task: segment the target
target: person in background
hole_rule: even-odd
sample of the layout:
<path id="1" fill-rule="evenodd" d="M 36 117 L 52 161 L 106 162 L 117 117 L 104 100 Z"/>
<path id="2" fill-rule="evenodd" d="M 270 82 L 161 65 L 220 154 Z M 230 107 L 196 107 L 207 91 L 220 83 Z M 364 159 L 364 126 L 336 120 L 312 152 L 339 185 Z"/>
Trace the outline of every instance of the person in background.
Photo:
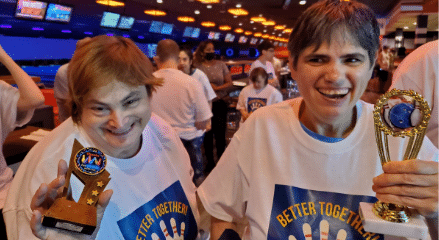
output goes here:
<path id="1" fill-rule="evenodd" d="M 429 105 L 432 111 L 427 130 L 426 135 L 438 148 L 438 106 L 437 108 L 439 94 L 438 93 L 438 83 L 439 79 L 438 70 L 439 64 L 438 60 L 439 56 L 438 51 L 438 39 L 427 43 L 419 47 L 407 56 L 401 63 L 395 71 L 390 89 L 397 88 L 395 89 L 413 90 L 422 95 Z"/>
<path id="2" fill-rule="evenodd" d="M 426 137 L 419 151 L 418 160 L 400 161 L 409 138 L 390 138 L 389 143 L 390 159 L 395 160 L 382 166 L 379 155 L 374 133 L 373 106 L 359 100 L 371 78 L 379 45 L 380 30 L 374 12 L 364 4 L 354 1 L 325 0 L 316 2 L 303 12 L 296 22 L 288 42 L 289 62 L 292 78 L 296 80 L 302 97 L 289 100 L 262 108 L 253 113 L 237 131 L 216 167 L 196 191 L 205 209 L 212 215 L 211 240 L 217 240 L 235 228 L 237 221 L 244 217 L 248 218 L 249 226 L 242 239 L 302 239 L 306 236 L 316 240 L 324 231 L 326 239 L 339 239 L 338 235 L 350 239 L 385 239 L 382 235 L 364 231 L 358 211 L 360 202 L 375 202 L 379 200 L 412 207 L 426 218 L 432 239 L 437 239 L 438 199 L 438 151 Z"/>
<path id="3" fill-rule="evenodd" d="M 252 84 L 247 86 L 242 89 L 239 95 L 238 102 L 236 109 L 240 111 L 241 117 L 243 123 L 253 112 L 262 107 L 274 104 L 282 101 L 283 99 L 282 94 L 275 88 L 268 84 L 268 74 L 261 66 L 252 70 L 249 77 Z"/>
<path id="4" fill-rule="evenodd" d="M 269 77 L 268 79 L 268 83 L 274 87 L 278 89 L 280 88 L 279 80 L 278 79 L 274 68 L 272 63 L 274 56 L 275 51 L 274 50 L 274 45 L 268 41 L 263 41 L 262 43 L 258 45 L 257 49 L 258 49 L 260 55 L 258 59 L 252 63 L 250 70 L 250 72 L 254 69 L 258 67 L 262 67 L 267 72 Z"/>
<path id="5" fill-rule="evenodd" d="M 206 97 L 209 102 L 209 104 L 212 108 L 212 100 L 216 98 L 216 94 L 211 85 L 208 78 L 205 73 L 198 69 L 193 66 L 193 55 L 191 50 L 187 48 L 182 48 L 181 50 L 180 48 L 179 59 L 179 63 L 178 68 L 185 73 L 196 79 L 201 83 Z"/>
<path id="6" fill-rule="evenodd" d="M 390 60 L 391 56 L 390 55 L 390 51 L 388 47 L 389 46 L 384 45 L 382 48 L 381 52 L 379 53 L 377 61 L 380 66 L 381 69 L 387 71 L 389 71 L 390 67 Z"/>
<path id="7" fill-rule="evenodd" d="M 151 100 L 152 112 L 156 114 L 168 122 L 178 134 L 190 157 L 190 161 L 195 172 L 193 178 L 194 183 L 198 186 L 204 179 L 204 163 L 201 148 L 204 136 L 204 132 L 210 130 L 212 113 L 200 82 L 179 70 L 178 71 L 179 47 L 173 40 L 167 39 L 158 42 L 157 49 L 157 54 L 154 58 L 159 70 L 153 73 L 155 77 L 164 79 L 164 83 L 162 87 L 157 90 Z"/>
<path id="8" fill-rule="evenodd" d="M 206 74 L 217 96 L 218 97 L 212 101 L 212 110 L 213 114 L 212 121 L 212 130 L 205 133 L 204 145 L 207 162 L 205 171 L 208 173 L 215 167 L 214 148 L 214 141 L 215 143 L 217 159 L 220 158 L 225 149 L 226 143 L 226 127 L 228 106 L 227 101 L 228 97 L 228 93 L 233 87 L 233 85 L 230 72 L 225 63 L 215 59 L 215 51 L 214 44 L 208 40 L 200 43 L 195 53 L 194 66 L 196 67 Z"/>
<path id="9" fill-rule="evenodd" d="M 11 190 L 7 198 L 3 214 L 5 219 L 9 240 L 23 239 L 28 240 L 39 238 L 44 239 L 125 239 L 148 238 L 165 239 L 169 233 L 172 238 L 177 238 L 175 232 L 163 232 L 161 225 L 171 230 L 172 218 L 178 223 L 179 236 L 181 224 L 185 224 L 183 239 L 195 239 L 198 234 L 199 219 L 198 208 L 195 192 L 196 188 L 192 181 L 193 173 L 188 155 L 179 137 L 167 122 L 151 112 L 150 101 L 154 91 L 162 84 L 162 79 L 158 79 L 153 76 L 151 63 L 132 40 L 120 36 L 114 37 L 104 35 L 94 37 L 75 51 L 68 68 L 69 89 L 72 94 L 71 102 L 72 116 L 33 147 L 22 163 L 12 183 Z M 64 160 L 70 160 L 73 143 L 75 139 L 85 147 L 96 147 L 105 154 L 107 162 L 105 170 L 110 173 L 110 180 L 105 191 L 98 192 L 98 202 L 97 207 L 98 225 L 92 236 L 43 226 L 41 222 L 42 216 L 51 205 L 64 185 L 68 166 Z M 170 211 L 172 203 L 185 207 L 185 215 L 174 211 L 164 214 L 153 215 L 158 206 L 166 206 Z M 72 177 L 70 184 L 73 200 L 77 201 L 83 190 L 84 184 Z M 146 216 L 149 222 L 146 228 L 144 221 Z"/>
<path id="10" fill-rule="evenodd" d="M 13 131 L 17 127 L 22 126 L 28 122 L 32 118 L 35 108 L 43 105 L 45 100 L 43 94 L 28 74 L 23 71 L 5 51 L 0 44 L 0 63 L 6 67 L 12 76 L 13 79 L 18 87 L 18 90 L 0 79 L 0 147 L 2 147 L 5 140 L 9 133 Z M 13 173 L 12 169 L 8 167 L 2 150 L 0 153 L 0 211 L 4 208 L 5 201 L 13 179 Z M 6 239 L 6 231 L 3 216 L 0 216 L 0 239 Z"/>
<path id="11" fill-rule="evenodd" d="M 61 123 L 71 116 L 69 105 L 70 101 L 71 101 L 69 92 L 67 75 L 68 63 L 66 63 L 59 68 L 55 76 L 54 85 L 54 97 L 55 97 L 58 109 L 58 118 L 60 123 Z M 78 41 L 77 40 L 76 48 L 80 47 L 83 44 L 91 39 L 87 37 L 83 39 Z"/>

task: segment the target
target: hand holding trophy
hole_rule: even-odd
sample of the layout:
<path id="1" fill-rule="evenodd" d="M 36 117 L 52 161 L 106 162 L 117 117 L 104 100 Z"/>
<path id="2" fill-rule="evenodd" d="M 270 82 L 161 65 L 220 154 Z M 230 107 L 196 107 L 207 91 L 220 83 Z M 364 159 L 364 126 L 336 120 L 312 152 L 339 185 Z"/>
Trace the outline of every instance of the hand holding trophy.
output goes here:
<path id="1" fill-rule="evenodd" d="M 95 229 L 98 227 L 106 206 L 111 198 L 112 190 L 103 191 L 110 180 L 109 174 L 105 169 L 106 160 L 104 154 L 96 148 L 83 148 L 79 142 L 75 140 L 68 169 L 65 161 L 61 160 L 58 166 L 58 177 L 49 184 L 42 184 L 33 197 L 31 204 L 31 208 L 33 212 L 31 223 L 31 227 L 34 234 L 39 237 L 45 239 L 50 236 L 56 239 L 58 237 L 76 239 L 81 239 L 86 238 L 94 239 L 91 234 L 96 233 Z M 84 189 L 77 203 L 74 201 L 69 194 L 70 177 L 72 173 L 84 184 Z M 59 228 L 57 230 L 45 227 Z"/>
<path id="2" fill-rule="evenodd" d="M 401 160 L 416 159 L 422 144 L 430 115 L 430 110 L 425 100 L 418 94 L 413 91 L 406 91 L 394 89 L 381 97 L 375 106 L 374 117 L 376 140 L 380 158 L 385 173 L 375 178 L 373 188 L 378 198 L 400 203 L 396 204 L 378 201 L 374 204 L 360 203 L 360 213 L 362 217 L 365 231 L 385 234 L 423 239 L 429 234 L 424 221 L 415 210 L 398 204 L 402 203 L 418 208 L 419 203 L 413 204 L 405 199 L 423 199 L 423 204 L 428 201 L 428 193 L 437 193 L 437 171 L 433 171 L 430 165 L 437 166 L 437 162 L 432 162 L 417 160 L 391 162 L 389 149 L 388 136 L 399 137 L 409 137 L 405 152 Z M 413 178 L 412 182 L 407 182 L 407 178 Z M 420 195 L 426 194 L 426 196 L 415 197 L 416 194 Z M 437 213 L 437 208 L 431 212 Z M 426 191 L 430 187 L 433 191 Z M 426 210 L 423 215 L 428 215 Z M 413 196 L 408 198 L 404 195 Z"/>

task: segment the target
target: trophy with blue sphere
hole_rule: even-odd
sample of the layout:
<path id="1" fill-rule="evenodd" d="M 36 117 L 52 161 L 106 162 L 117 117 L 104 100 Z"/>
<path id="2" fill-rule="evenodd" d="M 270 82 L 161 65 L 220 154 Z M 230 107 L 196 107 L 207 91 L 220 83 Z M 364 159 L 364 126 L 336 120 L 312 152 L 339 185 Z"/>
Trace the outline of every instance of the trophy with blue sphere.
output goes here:
<path id="1" fill-rule="evenodd" d="M 422 96 L 411 90 L 400 90 L 394 89 L 382 96 L 375 105 L 373 117 L 374 119 L 376 141 L 382 166 L 391 161 L 388 142 L 390 137 L 396 137 L 409 138 L 404 155 L 402 160 L 416 159 L 422 145 L 429 119 L 431 111 L 427 103 Z M 371 232 L 420 239 L 425 239 L 428 235 L 428 229 L 421 216 L 412 209 L 405 206 L 378 201 L 374 204 L 368 203 L 360 203 L 360 212 L 365 230 Z"/>

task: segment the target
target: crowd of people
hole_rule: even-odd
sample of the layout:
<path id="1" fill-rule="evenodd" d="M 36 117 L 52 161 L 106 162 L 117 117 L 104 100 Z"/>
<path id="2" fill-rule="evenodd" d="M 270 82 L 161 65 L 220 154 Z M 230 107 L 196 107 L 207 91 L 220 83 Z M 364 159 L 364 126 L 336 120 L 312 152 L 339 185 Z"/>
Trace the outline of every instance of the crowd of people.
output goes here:
<path id="1" fill-rule="evenodd" d="M 169 39 L 158 42 L 155 60 L 157 70 L 132 40 L 122 37 L 99 36 L 78 41 L 76 50 L 70 62 L 58 70 L 54 88 L 62 123 L 30 150 L 13 178 L 2 154 L 0 154 L 0 202 L 8 239 L 288 239 L 299 239 L 303 236 L 316 237 L 325 225 L 328 239 L 336 239 L 339 233 L 350 239 L 384 239 L 380 233 L 363 233 L 358 208 L 360 202 L 384 201 L 411 207 L 424 217 L 432 239 L 438 239 L 438 201 L 437 96 L 438 66 L 437 41 L 426 44 L 413 52 L 398 67 L 395 73 L 392 87 L 415 90 L 423 94 L 432 107 L 432 119 L 417 159 L 409 161 L 397 161 L 404 152 L 408 138 L 389 138 L 390 158 L 396 160 L 382 166 L 375 139 L 372 105 L 360 100 L 372 78 L 385 78 L 382 71 L 393 71 L 393 61 L 388 46 L 380 48 L 378 23 L 372 10 L 364 4 L 353 1 L 324 0 L 311 5 L 298 19 L 288 42 L 288 65 L 292 77 L 297 83 L 301 97 L 283 101 L 274 60 L 274 46 L 269 42 L 262 42 L 258 48 L 261 55 L 251 66 L 249 84 L 240 92 L 236 109 L 241 113 L 241 126 L 226 147 L 226 125 L 230 91 L 233 87 L 230 71 L 224 62 L 216 59 L 214 42 L 207 41 L 200 44 L 194 53 Z M 91 236 L 70 230 L 79 228 L 63 223 L 54 229 L 41 224 L 44 216 L 59 198 L 67 192 L 69 201 L 79 201 L 85 183 L 68 175 L 73 144 L 77 141 L 84 147 L 95 147 L 105 155 L 111 179 L 104 191 L 97 192 L 97 226 Z M 35 108 L 43 104 L 44 98 L 35 83 L 0 47 L 0 61 L 8 68 L 17 84 L 18 90 L 0 81 L 2 145 L 9 131 L 28 122 Z M 237 226 L 246 221 L 244 228 Z"/>

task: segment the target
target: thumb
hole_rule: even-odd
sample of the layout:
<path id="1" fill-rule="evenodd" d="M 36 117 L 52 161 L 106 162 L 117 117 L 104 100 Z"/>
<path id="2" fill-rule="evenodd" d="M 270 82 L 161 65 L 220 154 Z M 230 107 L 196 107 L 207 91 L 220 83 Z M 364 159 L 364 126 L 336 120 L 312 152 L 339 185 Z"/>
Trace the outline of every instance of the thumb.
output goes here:
<path id="1" fill-rule="evenodd" d="M 114 190 L 110 189 L 101 193 L 101 194 L 99 197 L 98 203 L 97 206 L 97 216 L 98 222 L 100 222 L 103 216 L 105 210 L 112 196 Z"/>
<path id="2" fill-rule="evenodd" d="M 31 230 L 32 228 L 32 233 L 37 237 L 41 239 L 45 239 L 47 238 L 46 233 L 46 226 L 45 228 L 42 224 L 42 215 L 40 211 L 36 210 L 35 209 L 32 213 L 32 217 L 30 222 Z"/>

